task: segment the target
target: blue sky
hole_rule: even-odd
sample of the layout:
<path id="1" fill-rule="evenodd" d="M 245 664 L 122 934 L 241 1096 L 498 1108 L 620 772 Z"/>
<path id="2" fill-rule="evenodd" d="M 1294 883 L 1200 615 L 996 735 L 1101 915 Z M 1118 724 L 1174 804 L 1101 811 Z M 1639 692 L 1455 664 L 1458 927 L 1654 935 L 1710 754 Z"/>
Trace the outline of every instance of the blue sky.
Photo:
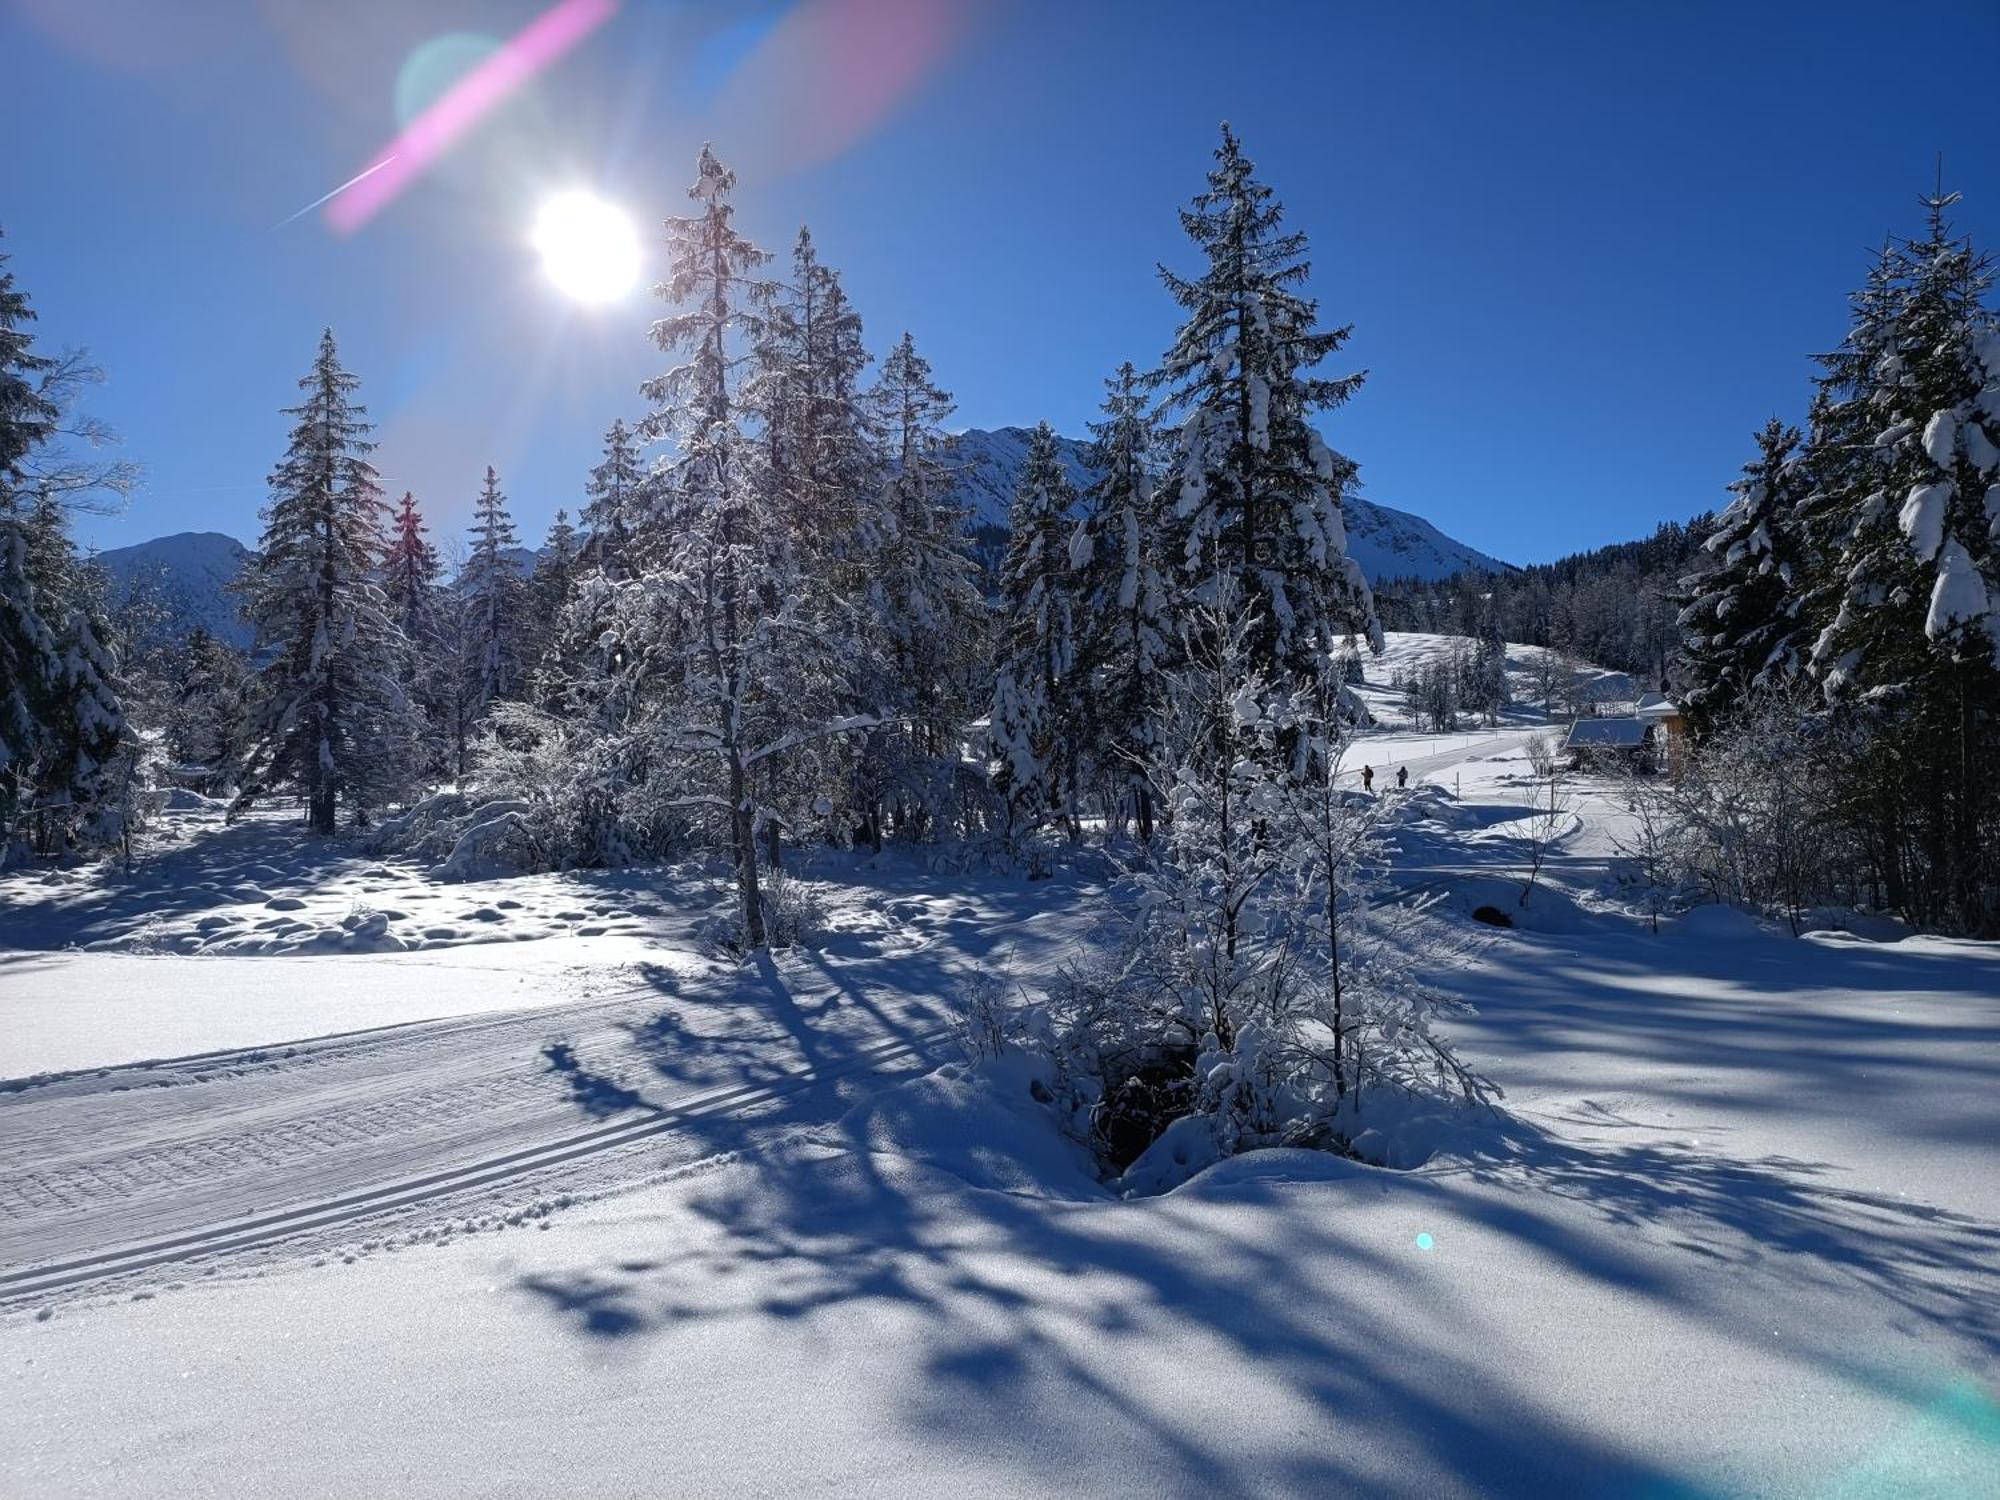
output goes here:
<path id="1" fill-rule="evenodd" d="M 2000 50 L 2000 5 L 1962 5 L 1141 3 L 941 0 L 817 0 L 817 7 L 637 1 L 505 107 L 358 235 L 340 238 L 316 215 L 273 226 L 361 168 L 396 130 L 399 73 L 407 100 L 454 35 L 507 36 L 541 7 L 432 0 L 0 1 L 0 127 L 14 145 L 0 181 L 0 227 L 49 344 L 88 346 L 110 378 L 91 400 L 149 477 L 124 514 L 84 521 L 84 539 L 105 547 L 181 529 L 223 529 L 251 542 L 297 380 L 330 323 L 378 423 L 385 482 L 415 490 L 441 536 L 461 530 L 486 464 L 496 464 L 527 534 L 577 499 L 606 424 L 641 411 L 636 385 L 664 363 L 644 336 L 654 298 L 580 310 L 552 291 L 525 240 L 536 204 L 555 189 L 589 184 L 649 226 L 679 210 L 703 139 L 741 171 L 738 225 L 769 248 L 785 249 L 802 221 L 846 280 L 878 352 L 908 327 L 973 427 L 1048 420 L 1079 433 L 1117 362 L 1156 360 L 1174 325 L 1154 264 L 1190 265 L 1175 213 L 1199 185 L 1226 117 L 1315 249 L 1313 289 L 1328 320 L 1355 324 L 1348 365 L 1372 372 L 1360 395 L 1325 424 L 1376 500 L 1414 510 L 1480 549 L 1521 562 L 1637 535 L 1716 503 L 1767 415 L 1802 415 L 1812 351 L 1835 343 L 1873 244 L 1915 227 L 1939 150 L 1965 231 L 2000 249 L 2000 152 L 1991 67 Z M 829 45 L 813 31 L 867 3 L 887 43 Z"/>

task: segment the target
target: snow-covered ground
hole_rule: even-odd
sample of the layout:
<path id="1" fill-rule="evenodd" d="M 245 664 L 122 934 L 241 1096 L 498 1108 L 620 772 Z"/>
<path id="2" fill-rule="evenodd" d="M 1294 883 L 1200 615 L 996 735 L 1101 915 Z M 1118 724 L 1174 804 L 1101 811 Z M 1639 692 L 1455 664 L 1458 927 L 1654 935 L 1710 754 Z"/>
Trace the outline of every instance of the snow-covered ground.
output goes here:
<path id="1" fill-rule="evenodd" d="M 1386 632 L 1382 655 L 1362 657 L 1365 681 L 1356 691 L 1383 729 L 1418 729 L 1417 714 L 1404 693 L 1391 687 L 1392 681 L 1410 681 L 1421 667 L 1436 661 L 1448 662 L 1456 649 L 1472 650 L 1472 639 L 1433 632 Z M 1500 717 L 1503 726 L 1518 727 L 1552 722 L 1539 706 L 1537 679 L 1540 667 L 1554 665 L 1558 656 L 1551 648 L 1510 642 L 1503 648 L 1510 706 Z M 1628 674 L 1578 662 L 1571 668 L 1597 701 L 1609 706 L 1636 699 L 1640 688 Z M 1462 714 L 1466 726 L 1477 726 L 1476 717 Z"/>
<path id="2" fill-rule="evenodd" d="M 828 910 L 823 943 L 741 966 L 703 952 L 697 935 L 721 888 L 695 869 L 438 886 L 399 864 L 284 865 L 282 830 L 250 831 L 235 854 L 195 831 L 149 873 L 153 895 L 75 880 L 0 915 L 3 1045 L 73 1067 L 0 1086 L 0 1492 L 25 1495 L 1040 1494 L 2000 1495 L 2000 948 L 1931 938 L 1788 937 L 1737 913 L 1703 909 L 1651 933 L 1616 901 L 1615 808 L 1588 782 L 1542 888 L 1518 904 L 1533 782 L 1520 745 L 1528 726 L 1429 738 L 1391 724 L 1352 752 L 1415 768 L 1397 812 L 1410 880 L 1479 948 L 1447 981 L 1480 1007 L 1457 1039 L 1507 1091 L 1502 1111 L 1416 1171 L 1392 1172 L 1293 1151 L 1240 1158 L 1159 1199 L 1113 1201 L 1033 1104 L 1023 1066 L 955 1063 L 947 1004 L 968 974 L 999 971 L 1030 985 L 1075 948 L 1101 898 L 1080 875 L 1041 883 L 829 858 L 809 872 Z M 316 939 L 298 953 L 209 947 L 208 915 L 242 938 L 285 892 Z M 332 934 L 360 902 L 431 946 L 357 952 Z M 422 938 L 424 927 L 508 931 L 516 914 L 540 936 L 505 946 Z M 1482 902 L 1518 915 L 1507 932 L 1469 921 Z M 157 1046 L 121 1039 L 152 1008 Z"/>

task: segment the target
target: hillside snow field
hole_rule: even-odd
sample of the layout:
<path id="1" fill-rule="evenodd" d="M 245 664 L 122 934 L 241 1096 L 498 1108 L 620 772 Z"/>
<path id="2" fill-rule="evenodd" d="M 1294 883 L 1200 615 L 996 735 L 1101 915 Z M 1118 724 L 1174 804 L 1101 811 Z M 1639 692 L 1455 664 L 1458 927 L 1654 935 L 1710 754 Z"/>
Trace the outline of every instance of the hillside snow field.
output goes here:
<path id="1" fill-rule="evenodd" d="M 1349 754 L 1417 767 L 1408 793 L 1384 793 L 1409 877 L 1468 955 L 1437 978 L 1479 1009 L 1452 1026 L 1464 1055 L 1507 1091 L 1410 1171 L 1285 1150 L 1237 1158 L 1156 1199 L 1113 1199 L 1035 1101 L 1026 1058 L 970 1065 L 953 1037 L 952 1005 L 972 977 L 999 973 L 1032 995 L 1085 940 L 1107 897 L 1088 867 L 1046 881 L 936 871 L 910 855 L 808 859 L 800 877 L 822 908 L 816 943 L 741 964 L 705 942 L 726 887 L 700 867 L 441 884 L 416 866 L 301 845 L 275 820 L 223 831 L 197 809 L 167 831 L 134 873 L 8 878 L 0 904 L 0 1370 L 0 1493 L 35 1497 L 644 1494 L 1990 1496 L 2000 1480 L 2000 946 L 1829 928 L 1796 940 L 1741 913 L 1703 907 L 1651 931 L 1626 905 L 1613 790 L 1583 777 L 1557 856 L 1521 903 L 1535 781 L 1516 724 L 1450 736 L 1386 724 Z M 1480 903 L 1514 913 L 1510 931 L 1471 922 Z"/>

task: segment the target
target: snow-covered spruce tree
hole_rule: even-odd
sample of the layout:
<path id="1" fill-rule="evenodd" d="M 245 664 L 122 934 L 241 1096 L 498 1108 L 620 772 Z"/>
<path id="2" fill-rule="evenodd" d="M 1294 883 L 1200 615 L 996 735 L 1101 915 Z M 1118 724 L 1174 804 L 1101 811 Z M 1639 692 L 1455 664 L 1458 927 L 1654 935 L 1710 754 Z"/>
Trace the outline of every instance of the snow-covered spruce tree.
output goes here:
<path id="1" fill-rule="evenodd" d="M 800 549 L 800 565 L 809 575 L 856 564 L 874 548 L 867 499 L 880 484 L 870 413 L 859 398 L 859 382 L 870 359 L 862 344 L 862 322 L 846 296 L 837 273 L 820 260 L 808 230 L 802 227 L 795 243 L 789 277 L 764 286 L 761 329 L 744 392 L 744 407 L 756 420 L 761 474 L 786 542 Z"/>
<path id="2" fill-rule="evenodd" d="M 99 581 L 79 564 L 68 530 L 68 507 L 91 504 L 95 492 L 120 493 L 134 477 L 125 464 L 99 465 L 73 457 L 59 445 L 66 436 L 94 444 L 109 438 L 98 423 L 71 415 L 74 399 L 98 374 L 79 354 L 51 357 L 36 353 L 26 325 L 35 315 L 0 255 L 0 865 L 31 848 L 61 857 L 80 845 L 112 842 L 122 836 L 130 758 Z"/>
<path id="3" fill-rule="evenodd" d="M 1729 713 L 1750 690 L 1780 687 L 1802 672 L 1807 648 L 1801 611 L 1806 580 L 1799 512 L 1809 481 L 1799 456 L 1800 432 L 1773 418 L 1758 434 L 1759 453 L 1732 487 L 1736 499 L 1718 518 L 1704 545 L 1708 567 L 1682 580 L 1684 604 L 1678 617 L 1684 636 L 1679 668 L 1688 686 L 1683 701 L 1699 733 Z"/>
<path id="4" fill-rule="evenodd" d="M 1086 737 L 1130 808 L 1141 843 L 1151 842 L 1154 824 L 1153 784 L 1165 670 L 1171 659 L 1170 591 L 1160 555 L 1166 531 L 1150 463 L 1151 429 L 1136 370 L 1128 361 L 1108 383 L 1103 419 L 1093 425 L 1092 467 L 1099 476 L 1087 493 L 1088 642 L 1093 684 L 1089 698 L 1095 730 Z"/>
<path id="5" fill-rule="evenodd" d="M 1077 763 L 1076 708 L 1083 685 L 1078 679 L 1082 617 L 1081 578 L 1070 557 L 1077 495 L 1066 474 L 1053 431 L 1045 421 L 1035 428 L 1009 512 L 1010 535 L 1001 573 L 1000 645 L 990 723 L 990 748 L 995 764 L 995 783 L 1007 800 L 1010 837 L 1028 836 L 1049 819 L 1074 821 Z"/>
<path id="6" fill-rule="evenodd" d="M 1465 676 L 1458 689 L 1459 700 L 1469 709 L 1480 714 L 1489 727 L 1497 722 L 1498 714 L 1507 704 L 1506 647 L 1496 618 L 1490 614 L 1480 624 Z"/>
<path id="7" fill-rule="evenodd" d="M 0 863 L 5 861 L 23 810 L 32 801 L 33 769 L 44 747 L 59 661 L 55 638 L 30 571 L 27 522 L 32 499 L 27 489 L 29 454 L 53 435 L 60 411 L 41 384 L 54 362 L 34 351 L 32 336 L 24 326 L 36 317 L 25 293 L 19 290 L 4 255 L 0 255 Z"/>
<path id="8" fill-rule="evenodd" d="M 49 735 L 48 712 L 58 673 L 58 654 L 54 634 L 43 617 L 40 602 L 29 571 L 26 536 L 20 517 L 0 506 L 0 867 L 26 848 L 16 849 L 26 811 L 32 806 L 36 768 Z"/>
<path id="9" fill-rule="evenodd" d="M 2000 324 L 1984 299 L 1992 284 L 1989 260 L 1952 232 L 1946 213 L 1958 195 L 1939 192 L 1927 198 L 1927 233 L 1892 247 L 1892 280 L 1865 298 L 1845 358 L 1831 367 L 1823 407 L 1846 415 L 1861 409 L 1877 427 L 1862 453 L 1826 454 L 1820 466 L 1845 483 L 1812 509 L 1819 540 L 1820 591 L 1833 610 L 1812 650 L 1812 666 L 1837 714 L 1858 721 L 1870 747 L 1848 807 L 1859 836 L 1871 846 L 1889 904 L 1919 923 L 1988 932 L 2000 926 L 2000 790 L 1979 751 L 2000 739 L 2000 429 Z M 1851 418 L 1815 434 L 1815 443 L 1857 442 Z"/>
<path id="10" fill-rule="evenodd" d="M 1393 1138 L 1414 1108 L 1439 1110 L 1484 1100 L 1493 1090 L 1459 1063 L 1435 1023 L 1454 1006 L 1420 978 L 1443 955 L 1421 912 L 1382 898 L 1381 801 L 1344 792 L 1337 784 L 1338 726 L 1318 717 L 1311 694 L 1273 688 L 1252 667 L 1257 624 L 1226 578 L 1185 618 L 1187 651 L 1168 683 L 1157 766 L 1164 823 L 1154 857 L 1130 871 L 1132 919 L 1111 949 L 1079 965 L 1054 989 L 1037 1043 L 1048 1048 L 1101 1157 L 1135 1191 L 1161 1191 L 1221 1156 L 1266 1145 L 1319 1145 L 1403 1164 L 1422 1149 Z"/>
<path id="11" fill-rule="evenodd" d="M 753 345 L 742 401 L 751 423 L 750 463 L 770 530 L 773 565 L 792 580 L 794 612 L 810 631 L 772 663 L 785 680 L 770 683 L 772 706 L 793 720 L 771 727 L 784 734 L 833 717 L 876 714 L 889 708 L 881 635 L 868 603 L 882 537 L 873 502 L 881 483 L 881 463 L 869 410 L 858 389 L 869 358 L 862 344 L 862 325 L 835 272 L 820 260 L 808 230 L 799 230 L 789 275 L 762 288 L 760 332 Z M 771 863 L 779 861 L 782 826 L 797 826 L 827 802 L 879 842 L 884 733 L 877 730 L 852 747 L 840 740 L 801 740 L 796 755 L 765 760 L 756 793 L 767 810 L 765 833 Z"/>
<path id="12" fill-rule="evenodd" d="M 382 563 L 382 584 L 392 619 L 408 641 L 416 646 L 432 638 L 435 631 L 436 592 L 442 566 L 436 548 L 428 541 L 427 529 L 412 493 L 406 490 L 392 519 L 390 537 Z"/>
<path id="13" fill-rule="evenodd" d="M 1153 382 L 1166 391 L 1162 412 L 1183 414 L 1168 489 L 1173 503 L 1172 544 L 1182 587 L 1199 600 L 1226 578 L 1256 614 L 1251 661 L 1277 686 L 1312 690 L 1331 705 L 1338 697 L 1328 669 L 1335 649 L 1348 636 L 1362 637 L 1379 654 L 1382 636 L 1367 580 L 1347 552 L 1341 500 L 1355 479 L 1354 463 L 1330 450 L 1311 424 L 1313 414 L 1345 403 L 1364 377 L 1325 378 L 1312 372 L 1348 339 L 1350 328 L 1317 329 L 1317 304 L 1300 290 L 1309 273 L 1305 236 L 1282 227 L 1282 212 L 1226 124 L 1208 187 L 1182 215 L 1183 226 L 1207 262 L 1200 275 L 1186 279 L 1162 267 L 1162 280 L 1187 317 Z"/>
<path id="14" fill-rule="evenodd" d="M 653 338 L 662 351 L 687 357 L 641 389 L 655 409 L 639 429 L 643 440 L 673 439 L 676 452 L 670 471 L 676 514 L 661 560 L 641 582 L 662 634 L 642 647 L 641 671 L 656 652 L 676 658 L 660 677 L 677 689 L 658 721 L 664 752 L 684 760 L 687 807 L 719 813 L 737 882 L 742 940 L 749 949 L 765 947 L 766 931 L 758 867 L 759 811 L 752 782 L 758 763 L 778 741 L 758 739 L 769 723 L 767 683 L 781 653 L 794 648 L 808 628 L 788 612 L 791 598 L 775 545 L 776 518 L 766 512 L 738 415 L 743 350 L 761 335 L 761 288 L 752 275 L 769 257 L 733 228 L 730 198 L 735 176 L 704 145 L 689 195 L 700 206 L 697 214 L 667 220 L 668 274 L 656 292 L 679 310 L 653 324 Z"/>
<path id="15" fill-rule="evenodd" d="M 951 396 L 936 384 L 929 364 L 906 331 L 883 361 L 878 379 L 868 396 L 888 462 L 875 520 L 880 536 L 869 585 L 893 707 L 904 722 L 888 734 L 883 754 L 891 763 L 891 815 L 911 836 L 923 838 L 964 819 L 956 815 L 962 727 L 991 696 L 991 676 L 986 643 L 987 614 L 967 536 L 967 511 L 955 501 L 944 424 L 955 410 Z"/>
<path id="16" fill-rule="evenodd" d="M 245 692 L 250 680 L 249 663 L 241 653 L 197 623 L 186 635 L 170 685 L 163 726 L 164 748 L 178 767 L 177 778 L 207 795 L 222 795 L 244 753 L 241 738 L 245 717 Z"/>
<path id="17" fill-rule="evenodd" d="M 403 692 L 411 707 L 418 740 L 421 778 L 428 781 L 457 773 L 456 733 L 461 688 L 455 663 L 457 599 L 440 584 L 444 566 L 412 494 L 407 490 L 394 514 L 382 566 L 382 584 L 389 613 L 408 646 L 401 659 Z"/>
<path id="18" fill-rule="evenodd" d="M 299 382 L 306 400 L 286 412 L 295 419 L 286 453 L 272 473 L 262 541 L 239 586 L 260 662 L 250 693 L 248 748 L 232 812 L 238 814 L 278 786 L 295 786 L 304 797 L 308 825 L 320 834 L 334 832 L 342 803 L 357 819 L 411 788 L 415 716 L 402 688 L 406 643 L 391 617 L 377 577 L 385 546 L 386 507 L 372 463 L 365 409 L 353 399 L 359 380 L 341 366 L 331 329 L 323 333 L 311 371 Z"/>
<path id="19" fill-rule="evenodd" d="M 580 538 L 565 509 L 558 507 L 527 581 L 523 654 L 531 664 L 538 664 L 554 644 L 558 622 L 575 588 L 582 569 Z"/>
<path id="20" fill-rule="evenodd" d="M 586 487 L 587 501 L 581 513 L 584 538 L 581 567 L 613 582 L 632 576 L 634 535 L 644 508 L 644 472 L 633 436 L 621 419 L 615 419 L 606 435 L 603 460 L 591 470 Z"/>
<path id="21" fill-rule="evenodd" d="M 520 543 L 494 468 L 489 465 L 474 509 L 470 551 L 456 586 L 467 606 L 463 664 L 474 724 L 483 717 L 490 703 L 518 698 L 526 666 L 528 589 L 517 561 L 509 555 Z"/>

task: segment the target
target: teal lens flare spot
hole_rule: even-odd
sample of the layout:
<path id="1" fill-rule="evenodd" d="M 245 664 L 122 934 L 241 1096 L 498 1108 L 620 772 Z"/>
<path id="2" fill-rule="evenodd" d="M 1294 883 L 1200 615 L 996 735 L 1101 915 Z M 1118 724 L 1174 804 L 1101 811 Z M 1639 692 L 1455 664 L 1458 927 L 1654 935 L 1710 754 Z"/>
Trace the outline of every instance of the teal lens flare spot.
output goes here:
<path id="1" fill-rule="evenodd" d="M 1415 1242 L 1418 1249 L 1424 1251 L 1431 1251 L 1434 1247 L 1434 1238 L 1429 1232 L 1421 1232 L 1416 1235 Z"/>

